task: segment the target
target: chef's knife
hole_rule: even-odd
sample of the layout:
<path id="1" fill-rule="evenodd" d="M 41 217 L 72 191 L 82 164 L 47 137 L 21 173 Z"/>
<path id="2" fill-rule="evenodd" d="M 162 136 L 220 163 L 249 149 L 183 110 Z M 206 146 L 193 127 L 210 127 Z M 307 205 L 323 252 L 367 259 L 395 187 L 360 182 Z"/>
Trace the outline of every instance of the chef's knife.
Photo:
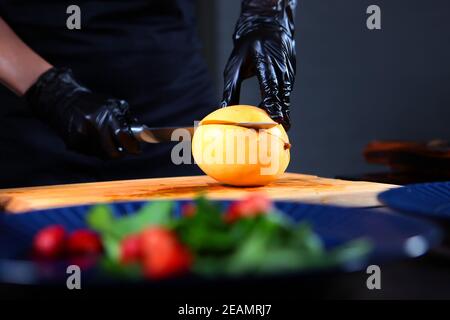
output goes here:
<path id="1" fill-rule="evenodd" d="M 151 128 L 144 125 L 140 126 L 132 126 L 131 130 L 137 140 L 148 143 L 155 143 L 172 142 L 172 134 L 177 130 L 185 130 L 185 132 L 189 133 L 191 139 L 193 135 L 194 131 L 194 127 L 159 127 Z"/>
<path id="2" fill-rule="evenodd" d="M 185 130 L 190 136 L 191 139 L 195 131 L 195 127 L 156 127 L 152 128 L 144 125 L 136 125 L 131 127 L 131 130 L 134 136 L 140 141 L 148 143 L 156 143 L 171 142 L 173 133 L 177 130 Z M 231 124 L 237 126 L 259 130 L 260 129 L 269 129 L 277 125 L 277 123 L 267 122 L 255 122 L 225 123 L 221 122 L 220 124 Z M 203 123 L 206 124 L 213 124 L 211 123 Z"/>

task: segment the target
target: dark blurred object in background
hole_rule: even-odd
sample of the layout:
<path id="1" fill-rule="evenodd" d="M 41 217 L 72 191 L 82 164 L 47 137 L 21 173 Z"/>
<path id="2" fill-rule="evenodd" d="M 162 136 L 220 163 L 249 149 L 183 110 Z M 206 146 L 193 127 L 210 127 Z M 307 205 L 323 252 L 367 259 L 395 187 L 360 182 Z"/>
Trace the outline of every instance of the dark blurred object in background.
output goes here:
<path id="1" fill-rule="evenodd" d="M 407 184 L 424 182 L 443 181 L 450 180 L 450 142 L 442 140 L 434 140 L 427 142 L 389 141 L 375 141 L 367 145 L 364 151 L 364 157 L 368 163 L 373 164 L 385 165 L 389 167 L 391 171 L 383 173 L 366 174 L 356 178 L 371 181 L 398 184 Z"/>
<path id="2" fill-rule="evenodd" d="M 369 144 L 364 151 L 364 155 L 367 162 L 377 164 L 388 165 L 392 170 L 400 172 L 421 173 L 438 176 L 450 177 L 450 146 L 449 142 L 441 140 L 435 140 L 425 143 L 397 141 L 375 141 Z"/>

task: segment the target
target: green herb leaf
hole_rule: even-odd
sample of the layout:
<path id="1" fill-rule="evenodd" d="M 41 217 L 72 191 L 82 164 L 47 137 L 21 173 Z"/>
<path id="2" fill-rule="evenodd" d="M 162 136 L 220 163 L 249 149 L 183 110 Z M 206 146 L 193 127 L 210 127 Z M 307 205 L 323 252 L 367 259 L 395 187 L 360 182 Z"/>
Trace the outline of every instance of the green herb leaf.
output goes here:
<path id="1" fill-rule="evenodd" d="M 329 252 L 328 256 L 332 264 L 337 265 L 341 265 L 353 261 L 361 261 L 372 251 L 373 247 L 372 243 L 366 239 L 358 239 L 349 242 L 334 249 Z"/>
<path id="2" fill-rule="evenodd" d="M 120 259 L 120 253 L 121 255 L 120 248 L 121 246 L 120 241 L 118 238 L 113 236 L 112 234 L 104 233 L 102 236 L 102 243 L 105 250 L 106 257 L 114 261 L 119 261 Z"/>
<path id="3" fill-rule="evenodd" d="M 107 232 L 111 230 L 112 225 L 114 221 L 113 213 L 108 205 L 96 205 L 91 209 L 87 215 L 87 223 L 90 228 L 96 231 L 101 232 Z"/>
<path id="4" fill-rule="evenodd" d="M 169 227 L 173 224 L 172 212 L 173 202 L 169 201 L 155 201 L 146 205 L 135 214 L 120 218 L 115 221 L 113 225 L 114 234 L 121 238 L 122 238 L 128 235 L 138 233 L 147 227 L 156 225 L 160 226 Z"/>
<path id="5" fill-rule="evenodd" d="M 203 196 L 201 196 L 195 199 L 195 204 L 197 209 L 195 217 L 196 222 L 200 221 L 205 224 L 208 224 L 212 226 L 223 226 L 224 224 L 223 217 L 221 211 L 221 207 L 210 201 Z"/>
<path id="6" fill-rule="evenodd" d="M 119 263 L 115 260 L 106 257 L 100 261 L 100 268 L 110 275 L 121 278 L 132 280 L 140 280 L 142 276 L 142 272 L 141 268 L 139 264 L 123 265 Z"/>
<path id="7" fill-rule="evenodd" d="M 299 223 L 295 228 L 292 233 L 292 241 L 291 245 L 309 254 L 314 254 L 319 255 L 324 253 L 324 246 L 322 240 L 318 236 L 312 229 L 310 225 L 305 223 Z"/>
<path id="8" fill-rule="evenodd" d="M 266 253 L 269 249 L 270 237 L 270 233 L 264 231 L 264 229 L 259 228 L 255 228 L 242 242 L 239 246 L 234 254 L 230 258 L 228 265 L 228 272 L 234 274 L 238 273 L 247 272 L 251 270 L 257 270 L 263 261 Z"/>

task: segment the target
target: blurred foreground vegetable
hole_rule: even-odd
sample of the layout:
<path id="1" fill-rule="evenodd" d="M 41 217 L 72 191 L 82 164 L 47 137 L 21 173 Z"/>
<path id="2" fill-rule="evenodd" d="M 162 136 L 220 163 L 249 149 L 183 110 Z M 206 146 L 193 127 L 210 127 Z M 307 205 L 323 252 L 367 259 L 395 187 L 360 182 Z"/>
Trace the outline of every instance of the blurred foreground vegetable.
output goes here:
<path id="1" fill-rule="evenodd" d="M 174 216 L 175 201 L 156 201 L 143 206 L 137 213 L 116 218 L 108 206 L 102 205 L 93 207 L 87 218 L 88 225 L 100 234 L 105 252 L 104 266 L 113 271 L 122 274 L 143 276 L 153 279 L 159 279 L 181 274 L 189 271 L 203 275 L 223 275 L 258 274 L 297 271 L 312 268 L 322 268 L 335 266 L 356 259 L 361 259 L 370 252 L 370 244 L 364 240 L 357 240 L 331 250 L 326 250 L 321 240 L 307 223 L 297 223 L 276 209 L 268 198 L 260 194 L 251 194 L 245 199 L 233 203 L 227 208 L 222 208 L 219 204 L 200 197 L 182 207 L 180 216 Z"/>
<path id="2" fill-rule="evenodd" d="M 33 253 L 36 257 L 41 258 L 52 259 L 64 257 L 68 258 L 100 254 L 103 250 L 101 240 L 97 234 L 90 230 L 80 229 L 68 234 L 62 225 L 51 225 L 39 231 L 35 236 L 33 240 Z"/>

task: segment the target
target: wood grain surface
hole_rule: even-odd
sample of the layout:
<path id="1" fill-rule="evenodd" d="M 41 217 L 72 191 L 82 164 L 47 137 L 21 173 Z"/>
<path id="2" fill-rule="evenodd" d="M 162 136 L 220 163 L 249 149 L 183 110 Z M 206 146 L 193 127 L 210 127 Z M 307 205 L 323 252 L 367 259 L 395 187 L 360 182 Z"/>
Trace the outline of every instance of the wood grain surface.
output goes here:
<path id="1" fill-rule="evenodd" d="M 133 200 L 166 199 L 189 199 L 203 192 L 213 199 L 238 199 L 250 192 L 258 191 L 266 193 L 273 199 L 328 204 L 357 207 L 368 207 L 381 205 L 377 199 L 377 194 L 395 186 L 391 185 L 366 182 L 356 182 L 324 178 L 315 176 L 291 173 L 286 173 L 277 181 L 264 187 L 254 188 L 239 188 L 221 185 L 214 180 L 206 176 L 201 176 L 166 178 L 133 180 L 93 183 L 51 186 L 0 190 L 0 206 L 4 211 L 15 213 L 31 210 L 75 205 Z"/>

